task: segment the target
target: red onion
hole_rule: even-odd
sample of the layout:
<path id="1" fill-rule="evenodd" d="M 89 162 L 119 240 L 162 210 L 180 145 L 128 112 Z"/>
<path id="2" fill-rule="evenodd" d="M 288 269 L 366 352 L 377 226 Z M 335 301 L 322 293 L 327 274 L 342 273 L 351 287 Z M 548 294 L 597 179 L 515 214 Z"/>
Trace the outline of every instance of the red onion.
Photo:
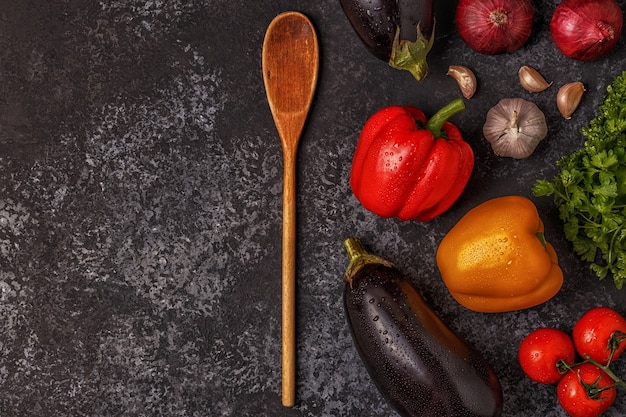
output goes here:
<path id="1" fill-rule="evenodd" d="M 480 53 L 493 55 L 495 54 L 510 53 L 520 48 L 527 40 L 531 34 L 534 14 L 530 0 L 460 0 L 456 10 L 455 22 L 460 36 L 469 47 Z"/>
<path id="2" fill-rule="evenodd" d="M 605 55 L 615 47 L 620 37 L 623 21 L 623 13 L 616 0 L 563 0 L 556 8 L 550 23 L 550 30 L 554 43 L 565 56 L 582 61 L 592 61 Z"/>

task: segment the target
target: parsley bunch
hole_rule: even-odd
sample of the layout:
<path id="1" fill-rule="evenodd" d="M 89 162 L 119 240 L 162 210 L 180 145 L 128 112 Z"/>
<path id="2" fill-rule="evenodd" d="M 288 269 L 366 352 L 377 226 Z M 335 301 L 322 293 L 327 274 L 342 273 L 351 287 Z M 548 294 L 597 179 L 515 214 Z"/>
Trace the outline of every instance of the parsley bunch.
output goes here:
<path id="1" fill-rule="evenodd" d="M 538 179 L 533 188 L 533 193 L 537 196 L 554 196 L 554 201 L 559 210 L 559 215 L 564 224 L 565 237 L 573 243 L 573 249 L 583 260 L 591 263 L 590 268 L 602 280 L 611 272 L 616 287 L 620 290 L 626 281 L 626 70 L 607 87 L 607 94 L 599 108 L 598 115 L 586 126 L 582 128 L 582 134 L 586 139 L 583 147 L 571 154 L 563 157 L 556 164 L 561 169 L 552 181 Z"/>

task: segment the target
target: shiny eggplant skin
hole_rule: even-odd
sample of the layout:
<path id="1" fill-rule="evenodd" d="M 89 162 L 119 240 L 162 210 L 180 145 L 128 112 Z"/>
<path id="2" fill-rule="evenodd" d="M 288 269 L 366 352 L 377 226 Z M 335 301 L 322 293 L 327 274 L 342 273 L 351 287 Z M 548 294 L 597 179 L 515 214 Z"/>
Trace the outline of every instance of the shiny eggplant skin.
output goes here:
<path id="1" fill-rule="evenodd" d="M 367 48 L 373 55 L 388 63 L 393 67 L 410 71 L 416 79 L 421 80 L 426 74 L 428 69 L 426 61 L 426 57 L 432 46 L 434 39 L 434 17 L 432 0 L 340 0 L 343 11 L 350 22 L 354 30 Z"/>
<path id="2" fill-rule="evenodd" d="M 495 373 L 479 352 L 470 346 L 445 325 L 426 303 L 417 291 L 403 276 L 398 269 L 383 259 L 367 254 L 359 258 L 351 256 L 351 264 L 345 274 L 344 306 L 353 339 L 363 363 L 380 392 L 402 417 L 492 417 L 501 416 L 503 397 L 501 386 Z"/>

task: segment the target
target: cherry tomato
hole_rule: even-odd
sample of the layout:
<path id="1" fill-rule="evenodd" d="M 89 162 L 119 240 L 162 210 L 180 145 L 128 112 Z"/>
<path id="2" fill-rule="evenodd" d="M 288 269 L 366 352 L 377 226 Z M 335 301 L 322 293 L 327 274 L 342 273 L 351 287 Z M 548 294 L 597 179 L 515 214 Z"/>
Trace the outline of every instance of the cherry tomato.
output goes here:
<path id="1" fill-rule="evenodd" d="M 561 378 L 557 385 L 557 393 L 558 401 L 566 412 L 572 417 L 598 417 L 608 409 L 613 403 L 616 397 L 616 389 L 613 385 L 613 380 L 602 370 L 595 365 L 588 363 L 583 363 L 574 367 Z M 605 388 L 611 386 L 611 388 Z"/>
<path id="2" fill-rule="evenodd" d="M 521 343 L 518 353 L 518 359 L 522 369 L 530 379 L 536 382 L 546 384 L 551 384 L 556 382 L 560 379 L 562 375 L 557 366 L 557 362 L 561 360 L 568 364 L 572 364 L 575 359 L 575 352 L 574 345 L 570 337 L 564 332 L 558 329 L 552 328 L 538 328 L 529 334 Z"/>
<path id="3" fill-rule="evenodd" d="M 621 338 L 613 338 L 616 349 L 613 360 L 617 359 L 626 348 L 626 319 L 619 313 L 613 309 L 606 307 L 596 307 L 586 312 L 578 321 L 575 325 L 572 334 L 573 339 L 577 352 L 584 358 L 586 353 L 593 359 L 602 364 L 606 364 L 609 359 L 611 351 L 610 343 L 612 334 L 616 331 L 621 332 Z"/>

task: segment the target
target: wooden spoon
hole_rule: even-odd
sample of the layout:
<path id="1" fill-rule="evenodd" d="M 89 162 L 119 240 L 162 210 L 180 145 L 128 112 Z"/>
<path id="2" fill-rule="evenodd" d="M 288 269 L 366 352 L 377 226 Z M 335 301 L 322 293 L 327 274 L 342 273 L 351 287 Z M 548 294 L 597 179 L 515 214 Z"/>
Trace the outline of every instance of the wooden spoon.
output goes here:
<path id="1" fill-rule="evenodd" d="M 265 88 L 271 112 L 281 140 L 284 160 L 282 271 L 282 404 L 287 407 L 291 407 L 295 404 L 296 347 L 295 338 L 296 240 L 296 157 L 299 140 L 310 108 L 318 78 L 319 54 L 318 42 L 314 28 L 308 18 L 301 13 L 292 11 L 280 14 L 273 19 L 267 30 L 263 44 L 262 61 Z"/>

